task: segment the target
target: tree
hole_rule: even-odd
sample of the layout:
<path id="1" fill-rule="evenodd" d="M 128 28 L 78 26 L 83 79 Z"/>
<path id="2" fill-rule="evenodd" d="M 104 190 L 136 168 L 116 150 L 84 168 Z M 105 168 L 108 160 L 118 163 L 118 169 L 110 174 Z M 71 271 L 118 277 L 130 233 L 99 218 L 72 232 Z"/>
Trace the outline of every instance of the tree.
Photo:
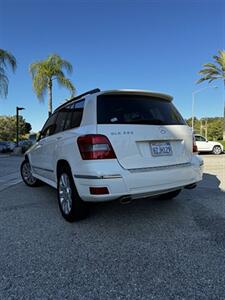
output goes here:
<path id="1" fill-rule="evenodd" d="M 219 50 L 218 53 L 220 55 L 216 55 L 214 57 L 213 55 L 214 63 L 207 63 L 203 65 L 203 69 L 199 71 L 199 75 L 200 74 L 203 76 L 196 82 L 199 83 L 200 83 L 204 81 L 208 81 L 210 83 L 215 80 L 222 80 L 225 88 L 225 50 Z M 223 140 L 225 140 L 225 102 L 224 104 L 224 112 L 223 131 Z"/>
<path id="2" fill-rule="evenodd" d="M 8 94 L 8 84 L 9 82 L 6 71 L 8 66 L 12 69 L 13 73 L 15 70 L 17 65 L 15 57 L 9 52 L 5 51 L 7 50 L 0 49 L 0 96 L 4 98 L 6 98 Z"/>
<path id="3" fill-rule="evenodd" d="M 207 120 L 207 136 L 205 136 L 206 132 L 204 129 L 201 129 L 201 120 L 200 120 L 195 117 L 194 119 L 195 127 L 195 133 L 197 134 L 201 134 L 206 137 L 210 140 L 222 140 L 223 138 L 223 118 L 221 117 L 205 117 L 204 120 L 208 119 Z M 192 118 L 187 118 L 189 119 L 186 119 L 187 124 L 191 127 L 192 122 Z"/>
<path id="4" fill-rule="evenodd" d="M 16 137 L 16 116 L 0 116 L 0 140 L 7 141 L 15 141 Z M 30 132 L 32 128 L 30 123 L 27 123 L 23 117 L 21 116 L 19 116 L 19 131 L 20 137 L 25 135 L 29 133 Z"/>
<path id="5" fill-rule="evenodd" d="M 75 87 L 69 79 L 65 77 L 63 70 L 66 70 L 70 75 L 72 72 L 72 65 L 67 61 L 61 58 L 59 55 L 54 54 L 51 55 L 45 60 L 35 62 L 30 65 L 29 70 L 32 76 L 33 82 L 33 87 L 36 94 L 39 99 L 42 101 L 47 91 L 48 93 L 48 111 L 49 117 L 52 113 L 52 90 L 53 80 L 56 80 L 60 86 L 67 88 L 71 92 L 71 96 L 73 96 L 75 92 Z"/>

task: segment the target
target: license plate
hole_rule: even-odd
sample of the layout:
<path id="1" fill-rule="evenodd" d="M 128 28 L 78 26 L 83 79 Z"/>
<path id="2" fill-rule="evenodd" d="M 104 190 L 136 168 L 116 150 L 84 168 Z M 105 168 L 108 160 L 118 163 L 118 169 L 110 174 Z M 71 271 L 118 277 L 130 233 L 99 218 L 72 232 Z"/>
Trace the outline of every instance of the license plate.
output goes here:
<path id="1" fill-rule="evenodd" d="M 170 143 L 168 142 L 164 143 L 153 143 L 151 144 L 151 148 L 152 156 L 168 156 L 172 155 L 172 148 Z"/>

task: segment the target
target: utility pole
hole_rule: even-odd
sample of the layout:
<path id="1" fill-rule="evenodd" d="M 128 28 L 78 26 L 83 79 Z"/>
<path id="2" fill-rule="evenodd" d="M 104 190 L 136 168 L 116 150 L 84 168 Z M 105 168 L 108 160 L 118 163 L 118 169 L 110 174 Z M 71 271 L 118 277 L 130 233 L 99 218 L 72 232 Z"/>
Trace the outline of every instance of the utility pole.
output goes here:
<path id="1" fill-rule="evenodd" d="M 216 86 L 208 86 L 203 88 L 202 88 L 198 90 L 193 91 L 192 94 L 192 130 L 194 133 L 194 111 L 195 99 L 195 95 L 200 92 L 210 88 L 215 89 L 219 88 Z M 224 108 L 224 115 L 225 113 L 225 106 Z M 225 124 L 224 125 L 225 127 Z"/>
<path id="2" fill-rule="evenodd" d="M 19 145 L 19 112 L 20 110 L 24 110 L 26 108 L 20 107 L 16 107 L 16 147 L 20 146 Z"/>
<path id="3" fill-rule="evenodd" d="M 200 121 L 200 135 L 201 135 L 205 135 L 204 136 L 207 140 L 208 132 L 208 122 L 207 118 L 201 118 Z M 203 134 L 203 130 L 204 130 L 204 134 Z"/>

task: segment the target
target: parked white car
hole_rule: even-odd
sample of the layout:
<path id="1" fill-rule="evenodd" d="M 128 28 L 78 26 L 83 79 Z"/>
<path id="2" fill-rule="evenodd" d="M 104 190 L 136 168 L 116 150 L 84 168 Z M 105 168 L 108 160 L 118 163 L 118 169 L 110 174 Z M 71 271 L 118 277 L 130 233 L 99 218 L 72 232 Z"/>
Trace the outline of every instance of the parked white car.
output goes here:
<path id="1" fill-rule="evenodd" d="M 161 199 L 170 199 L 176 197 L 183 188 L 194 188 L 197 182 L 202 180 L 203 161 L 196 153 L 192 132 L 172 103 L 172 97 L 161 93 L 136 90 L 115 90 L 101 91 L 96 89 L 79 96 L 60 106 L 46 122 L 42 130 L 38 141 L 26 152 L 24 161 L 21 166 L 21 172 L 24 182 L 30 186 L 37 186 L 42 181 L 58 189 L 58 202 L 63 217 L 70 222 L 81 219 L 87 216 L 88 210 L 87 202 L 109 201 L 116 199 L 133 199 L 159 195 Z"/>
<path id="2" fill-rule="evenodd" d="M 198 148 L 198 152 L 211 152 L 216 155 L 223 153 L 224 149 L 223 150 L 223 145 L 221 143 L 212 141 L 208 141 L 205 137 L 201 136 L 202 135 L 195 134 L 195 138 L 197 147 Z"/>

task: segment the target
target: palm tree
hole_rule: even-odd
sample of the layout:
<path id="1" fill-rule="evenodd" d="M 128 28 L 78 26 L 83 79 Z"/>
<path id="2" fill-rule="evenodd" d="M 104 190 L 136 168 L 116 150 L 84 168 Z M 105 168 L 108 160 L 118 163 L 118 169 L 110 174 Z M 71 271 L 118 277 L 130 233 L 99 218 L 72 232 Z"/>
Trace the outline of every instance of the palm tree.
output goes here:
<path id="1" fill-rule="evenodd" d="M 67 88 L 71 92 L 71 96 L 73 96 L 75 92 L 75 87 L 69 79 L 65 77 L 63 70 L 66 70 L 70 75 L 72 72 L 72 65 L 67 61 L 61 58 L 59 55 L 54 54 L 48 56 L 46 60 L 43 60 L 35 62 L 30 65 L 29 70 L 32 76 L 33 82 L 33 87 L 35 92 L 40 100 L 43 100 L 45 94 L 48 92 L 48 111 L 49 117 L 52 113 L 52 90 L 53 80 L 56 80 L 60 86 Z"/>
<path id="2" fill-rule="evenodd" d="M 17 66 L 15 57 L 9 52 L 5 50 L 1 49 L 0 50 L 0 95 L 1 97 L 6 98 L 8 94 L 8 85 L 9 81 L 6 72 L 7 66 L 11 67 L 12 71 L 15 71 L 16 67 Z"/>
<path id="3" fill-rule="evenodd" d="M 213 56 L 214 62 L 215 63 L 208 63 L 203 65 L 204 68 L 198 72 L 203 76 L 196 82 L 199 83 L 200 83 L 204 81 L 208 81 L 210 83 L 215 80 L 222 80 L 225 88 L 225 50 L 220 50 L 218 51 L 219 55 L 217 56 L 218 55 Z M 224 117 L 223 136 L 223 140 L 225 140 L 225 102 L 224 104 Z"/>

